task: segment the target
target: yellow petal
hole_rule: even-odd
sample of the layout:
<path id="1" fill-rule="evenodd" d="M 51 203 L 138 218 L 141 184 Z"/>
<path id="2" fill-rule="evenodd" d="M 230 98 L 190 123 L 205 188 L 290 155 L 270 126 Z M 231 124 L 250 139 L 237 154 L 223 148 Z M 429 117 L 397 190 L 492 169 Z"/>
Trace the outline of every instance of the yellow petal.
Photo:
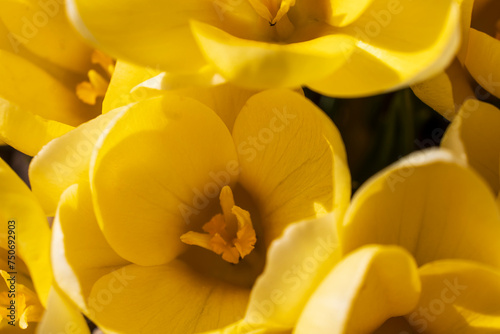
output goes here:
<path id="1" fill-rule="evenodd" d="M 15 230 L 17 256 L 23 259 L 30 271 L 31 277 L 41 302 L 45 307 L 52 281 L 52 274 L 50 270 L 49 254 L 50 238 L 50 230 L 44 213 L 34 196 L 26 185 L 4 161 L 0 159 L 0 223 L 4 234 L 9 230 Z"/>
<path id="2" fill-rule="evenodd" d="M 265 270 L 256 281 L 253 287 L 248 308 L 245 317 L 245 332 L 261 327 L 265 327 L 275 330 L 292 329 L 308 299 L 318 285 L 340 258 L 337 238 L 335 217 L 331 215 L 326 215 L 321 218 L 293 224 L 286 229 L 283 235 L 272 243 L 268 250 Z"/>
<path id="3" fill-rule="evenodd" d="M 241 169 L 239 182 L 250 193 L 257 203 L 264 225 L 264 241 L 268 244 L 280 235 L 287 225 L 293 222 L 313 218 L 321 212 L 335 212 L 341 216 L 347 206 L 350 195 L 350 176 L 346 164 L 344 147 L 337 129 L 328 117 L 308 100 L 296 93 L 288 90 L 270 90 L 255 95 L 249 99 L 237 118 L 233 130 L 233 137 L 238 153 Z"/>
<path id="4" fill-rule="evenodd" d="M 115 332 L 176 333 L 198 333 L 223 327 L 239 319 L 243 316 L 248 299 L 249 290 L 236 287 L 218 280 L 212 280 L 197 273 L 180 261 L 174 261 L 166 265 L 151 267 L 143 267 L 136 265 L 130 265 L 123 268 L 126 274 L 122 276 L 122 284 L 116 280 L 116 276 L 119 271 L 103 276 L 93 287 L 90 299 L 94 301 L 94 307 L 90 317 L 101 327 Z"/>
<path id="5" fill-rule="evenodd" d="M 358 40 L 356 47 L 348 61 L 336 71 L 323 79 L 305 83 L 311 88 L 323 94 L 341 97 L 352 97 L 375 94 L 397 89 L 426 79 L 435 75 L 448 66 L 459 46 L 460 34 L 459 24 L 460 12 L 458 3 L 451 0 L 438 2 L 431 0 L 413 1 L 407 0 L 396 2 L 390 0 L 376 1 L 352 24 L 339 30 L 339 33 L 351 35 Z M 426 25 L 422 24 L 425 19 Z"/>
<path id="6" fill-rule="evenodd" d="M 294 333 L 299 334 L 315 333 L 319 334 L 336 333 L 371 333 L 391 317 L 407 314 L 416 306 L 420 293 L 420 285 L 416 263 L 408 252 L 400 247 L 390 246 L 366 246 L 348 256 L 331 271 L 311 297 L 302 313 Z"/>
<path id="7" fill-rule="evenodd" d="M 47 119 L 53 120 L 71 125 L 77 125 L 97 115 L 90 113 L 88 108 L 78 99 L 75 93 L 41 69 L 28 61 L 18 56 L 4 50 L 0 50 L 0 97 L 16 105 L 25 112 L 29 112 Z"/>
<path id="8" fill-rule="evenodd" d="M 54 222 L 51 254 L 54 277 L 58 285 L 75 304 L 88 315 L 89 313 L 89 304 L 88 298 L 93 285 L 100 277 L 128 263 L 114 252 L 105 239 L 97 223 L 93 209 L 89 185 L 84 183 L 79 185 L 75 184 L 70 187 L 63 193 Z"/>
<path id="9" fill-rule="evenodd" d="M 52 140 L 61 136 L 71 130 L 74 127 L 52 120 L 48 120 L 24 110 L 18 106 L 0 97 L 0 138 L 4 140 L 7 144 L 28 155 L 33 156 L 40 152 L 41 148 Z"/>
<path id="10" fill-rule="evenodd" d="M 98 220 L 106 238 L 118 254 L 132 262 L 144 265 L 158 265 L 169 261 L 188 247 L 179 240 L 182 234 L 210 220 L 207 208 L 210 201 L 218 196 L 221 188 L 236 181 L 238 172 L 238 165 L 234 145 L 228 129 L 214 112 L 200 103 L 188 98 L 169 95 L 139 102 L 129 108 L 110 130 L 98 149 L 91 163 L 92 187 L 94 195 Z M 141 225 L 141 238 L 137 233 L 137 224 Z"/>
<path id="11" fill-rule="evenodd" d="M 73 333 L 90 334 L 89 327 L 83 316 L 65 296 L 56 288 L 52 287 L 50 291 L 47 304 L 47 308 L 40 323 L 37 325 L 37 333 Z"/>
<path id="12" fill-rule="evenodd" d="M 20 51 L 21 46 L 25 47 L 37 55 L 69 70 L 85 74 L 90 66 L 90 56 L 92 51 L 89 47 L 72 27 L 69 22 L 65 14 L 65 9 L 64 2 L 60 1 L 14 0 L 7 0 L 2 2 L 2 10 L 0 14 L 0 18 L 8 29 L 9 33 L 8 38 L 16 54 Z"/>
<path id="13" fill-rule="evenodd" d="M 353 49 L 354 39 L 343 35 L 329 35 L 303 42 L 290 44 L 274 44 L 239 38 L 215 27 L 199 22 L 192 22 L 192 29 L 205 56 L 218 70 L 224 78 L 243 86 L 258 89 L 277 87 L 295 87 L 312 80 L 317 80 L 332 73 L 347 60 Z"/>
<path id="14" fill-rule="evenodd" d="M 335 0 L 329 1 L 331 8 L 331 16 L 329 22 L 332 26 L 342 27 L 346 26 L 350 24 L 362 15 L 365 10 L 367 10 L 374 0 Z"/>
<path id="15" fill-rule="evenodd" d="M 500 40 L 494 38 L 484 33 L 471 28 L 469 34 L 469 38 L 468 51 L 465 64 L 470 73 L 479 84 L 490 93 L 499 98 L 500 98 L 500 68 L 498 65 L 500 62 Z"/>
<path id="16" fill-rule="evenodd" d="M 194 86 L 203 87 L 209 87 L 225 83 L 225 79 L 219 74 L 213 66 L 207 65 L 195 72 L 179 73 L 171 73 L 163 72 L 152 78 L 139 84 L 134 90 L 135 91 L 142 89 L 163 90 L 169 90 L 180 89 Z"/>
<path id="17" fill-rule="evenodd" d="M 475 94 L 472 90 L 466 71 L 460 64 L 456 58 L 449 67 L 443 72 L 432 78 L 412 86 L 413 92 L 425 103 L 445 117 L 449 120 L 453 119 L 466 99 L 475 98 Z"/>
<path id="18" fill-rule="evenodd" d="M 146 7 L 141 0 L 132 0 L 122 1 L 118 7 L 114 1 L 92 1 L 72 0 L 67 2 L 68 12 L 70 19 L 83 36 L 93 43 L 100 49 L 120 59 L 133 61 L 142 65 L 159 66 L 164 70 L 176 72 L 190 70 L 195 70 L 204 65 L 204 61 L 200 53 L 189 28 L 189 20 L 194 18 L 203 21 L 216 23 L 220 21 L 216 12 L 214 3 L 199 0 L 193 1 L 164 1 L 160 0 L 150 1 Z"/>
<path id="19" fill-rule="evenodd" d="M 409 314 L 407 318 L 417 332 L 436 333 L 478 334 L 495 333 L 500 331 L 500 307 L 498 301 L 500 297 L 500 273 L 487 266 L 472 262 L 456 260 L 444 260 L 431 263 L 422 267 L 419 271 L 422 283 L 422 294 L 415 311 Z"/>
<path id="20" fill-rule="evenodd" d="M 392 244 L 402 246 L 412 253 L 420 266 L 433 260 L 452 258 L 468 259 L 496 266 L 500 266 L 500 214 L 497 208 L 493 194 L 484 181 L 471 169 L 465 166 L 449 152 L 436 149 L 415 153 L 390 166 L 372 178 L 354 197 L 345 219 L 343 241 L 342 245 L 346 253 L 366 244 Z"/>
<path id="21" fill-rule="evenodd" d="M 86 123 L 81 125 L 68 133 L 54 140 L 47 145 L 35 156 L 30 165 L 29 173 L 32 190 L 39 200 L 47 215 L 52 216 L 54 215 L 59 199 L 64 190 L 71 185 L 77 183 L 84 181 L 88 182 L 90 158 L 94 147 L 99 137 L 105 130 L 108 125 L 114 118 L 119 117 L 126 110 L 125 107 L 117 109 L 112 112 L 100 116 Z"/>
<path id="22" fill-rule="evenodd" d="M 116 64 L 112 77 L 103 102 L 103 113 L 106 113 L 112 110 L 130 103 L 135 102 L 136 98 L 132 97 L 131 90 L 142 82 L 152 78 L 158 75 L 158 70 L 152 67 L 145 67 L 129 63 L 119 60 Z"/>
<path id="23" fill-rule="evenodd" d="M 500 110 L 490 104 L 476 100 L 469 100 L 460 110 L 459 114 L 447 129 L 442 140 L 441 146 L 450 149 L 467 162 L 486 180 L 495 194 L 498 194 L 500 187 L 499 165 L 500 149 L 500 139 L 498 135 L 498 130 L 500 127 Z"/>

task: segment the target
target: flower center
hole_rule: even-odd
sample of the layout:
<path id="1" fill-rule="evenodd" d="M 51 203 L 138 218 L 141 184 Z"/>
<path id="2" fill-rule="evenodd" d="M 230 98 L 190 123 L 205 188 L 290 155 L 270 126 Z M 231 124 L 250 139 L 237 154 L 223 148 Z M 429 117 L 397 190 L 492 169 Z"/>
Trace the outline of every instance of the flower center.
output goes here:
<path id="1" fill-rule="evenodd" d="M 79 83 L 76 88 L 76 93 L 79 99 L 85 103 L 91 105 L 95 105 L 98 97 L 104 97 L 109 85 L 111 77 L 115 68 L 115 64 L 112 58 L 97 50 L 94 50 L 91 57 L 91 62 L 100 66 L 101 73 L 93 69 L 88 72 L 88 77 L 89 81 Z"/>
<path id="2" fill-rule="evenodd" d="M 236 264 L 247 255 L 251 253 L 257 240 L 255 231 L 253 227 L 249 212 L 235 205 L 233 194 L 230 186 L 224 186 L 221 191 L 219 198 L 223 214 L 216 214 L 208 223 L 204 224 L 202 228 L 206 233 L 201 233 L 190 231 L 184 234 L 180 237 L 181 241 L 189 245 L 196 245 L 212 251 L 217 254 L 222 256 L 224 260 L 230 263 Z"/>
<path id="3" fill-rule="evenodd" d="M 262 17 L 268 21 L 271 26 L 273 26 L 287 13 L 290 8 L 295 5 L 295 0 L 248 0 L 257 13 Z"/>

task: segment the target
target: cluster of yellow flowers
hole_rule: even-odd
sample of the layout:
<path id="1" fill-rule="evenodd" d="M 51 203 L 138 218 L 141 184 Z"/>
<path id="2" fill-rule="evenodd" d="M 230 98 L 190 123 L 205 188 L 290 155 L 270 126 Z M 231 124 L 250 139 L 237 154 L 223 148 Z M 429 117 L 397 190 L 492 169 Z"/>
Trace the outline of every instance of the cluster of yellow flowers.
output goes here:
<path id="1" fill-rule="evenodd" d="M 33 158 L 29 164 L 29 188 L 4 161 L 0 159 L 0 332 L 5 333 L 90 333 L 89 320 L 105 333 L 319 334 L 342 333 L 500 333 L 500 110 L 486 100 L 500 98 L 500 0 L 147 0 L 2 0 L 0 7 L 0 140 Z M 305 96 L 301 86 L 335 98 L 370 96 L 410 86 L 420 99 L 451 121 L 439 146 L 415 152 L 370 177 L 351 197 L 351 176 L 341 135 L 329 117 Z"/>

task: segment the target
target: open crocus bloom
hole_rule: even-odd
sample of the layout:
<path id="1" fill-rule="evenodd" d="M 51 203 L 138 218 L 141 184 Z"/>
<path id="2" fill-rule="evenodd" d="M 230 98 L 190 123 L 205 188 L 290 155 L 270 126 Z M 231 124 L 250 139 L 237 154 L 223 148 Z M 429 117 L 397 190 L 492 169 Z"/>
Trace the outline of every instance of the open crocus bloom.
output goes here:
<path id="1" fill-rule="evenodd" d="M 88 328 L 83 317 L 57 289 L 53 284 L 53 278 L 50 266 L 49 252 L 50 240 L 50 230 L 44 214 L 35 197 L 24 183 L 6 163 L 0 159 L 0 225 L 2 229 L 0 235 L 0 273 L 1 277 L 0 286 L 0 331 L 7 333 L 32 333 L 36 330 L 40 333 L 55 333 L 73 331 L 81 333 L 89 333 Z"/>
<path id="2" fill-rule="evenodd" d="M 351 97 L 378 93 L 404 86 L 434 75 L 448 65 L 459 44 L 459 6 L 457 1 L 361 0 L 268 1 L 258 0 L 175 1 L 154 0 L 145 5 L 141 0 L 128 0 L 117 5 L 112 1 L 70 0 L 68 4 L 68 15 L 78 30 L 99 48 L 119 58 L 159 68 L 168 72 L 168 87 L 172 78 L 201 77 L 196 83 L 214 84 L 226 80 L 249 88 L 294 87 L 305 85 L 326 95 Z"/>
<path id="3" fill-rule="evenodd" d="M 345 257 L 327 276 L 308 302 L 300 318 L 295 333 L 492 333 L 500 331 L 500 215 L 491 190 L 476 173 L 458 160 L 449 152 L 442 150 L 430 150 L 413 154 L 376 175 L 357 192 L 346 214 L 340 241 Z"/>
<path id="4" fill-rule="evenodd" d="M 471 111 L 477 103 L 470 101 L 466 103 L 469 99 L 477 97 L 484 100 L 492 95 L 500 98 L 500 49 L 500 2 L 493 0 L 467 1 L 462 1 L 462 45 L 457 57 L 445 71 L 426 81 L 412 86 L 413 92 L 424 102 L 451 121 L 463 106 Z M 481 86 L 473 85 L 471 77 Z M 481 87 L 486 91 L 481 91 Z"/>
<path id="5" fill-rule="evenodd" d="M 64 1 L 7 0 L 2 3 L 0 15 L 0 139 L 26 154 L 35 155 L 46 143 L 70 130 L 74 127 L 95 117 L 101 113 L 100 101 L 95 100 L 104 96 L 110 77 L 114 70 L 113 60 L 100 52 L 92 50 L 74 30 L 66 17 Z"/>
<path id="6" fill-rule="evenodd" d="M 64 291 L 100 328 L 114 332 L 139 332 L 197 333 L 220 328 L 236 323 L 255 328 L 292 329 L 307 298 L 338 258 L 335 221 L 341 218 L 349 200 L 350 182 L 343 145 L 335 127 L 319 109 L 298 93 L 287 90 L 270 90 L 255 94 L 225 85 L 192 94 L 206 105 L 184 95 L 170 93 L 138 102 L 103 115 L 51 142 L 33 160 L 30 173 L 39 197 L 62 195 L 55 218 L 52 258 L 56 280 Z M 99 128 L 99 122 L 106 125 L 92 152 L 81 155 L 82 169 L 74 169 L 73 184 L 67 185 L 67 178 L 59 179 L 53 169 L 54 163 L 66 164 L 69 152 L 58 148 L 75 148 L 85 142 L 85 133 Z"/>

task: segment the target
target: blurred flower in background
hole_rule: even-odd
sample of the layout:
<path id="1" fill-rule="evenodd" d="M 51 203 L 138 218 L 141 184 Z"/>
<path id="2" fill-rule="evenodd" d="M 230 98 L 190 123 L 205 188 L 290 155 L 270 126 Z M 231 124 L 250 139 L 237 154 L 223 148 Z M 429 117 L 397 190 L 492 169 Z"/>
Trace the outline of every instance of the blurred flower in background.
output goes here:
<path id="1" fill-rule="evenodd" d="M 83 317 L 61 293 L 53 283 L 49 252 L 51 233 L 46 217 L 33 194 L 24 183 L 4 161 L 0 159 L 0 252 L 2 256 L 0 260 L 0 274 L 2 278 L 0 285 L 0 331 L 7 333 L 34 333 L 37 328 L 39 333 L 52 333 L 74 331 L 81 333 L 89 333 L 88 327 Z"/>
<path id="2" fill-rule="evenodd" d="M 250 88 L 294 87 L 305 85 L 322 94 L 339 97 L 351 97 L 371 95 L 403 87 L 436 74 L 448 65 L 459 45 L 459 2 L 453 0 L 437 1 L 382 0 L 364 1 L 339 0 L 333 1 L 266 1 L 226 0 L 181 2 L 154 0 L 146 3 L 136 0 L 123 2 L 118 6 L 112 1 L 88 1 L 70 0 L 67 8 L 70 19 L 81 34 L 97 47 L 118 58 L 167 71 L 159 85 L 167 89 L 188 77 L 192 83 L 210 85 L 228 81 Z"/>
<path id="3" fill-rule="evenodd" d="M 489 100 L 493 97 L 500 98 L 500 41 L 499 37 L 500 27 L 500 2 L 492 0 L 483 0 L 469 1 L 462 1 L 462 45 L 457 57 L 445 71 L 433 78 L 412 86 L 413 91 L 423 101 L 451 121 L 463 106 L 471 111 L 478 106 L 475 101 L 466 101 L 472 99 Z"/>
<path id="4" fill-rule="evenodd" d="M 443 149 L 432 149 L 415 153 L 390 166 L 371 178 L 356 193 L 341 225 L 339 243 L 342 250 L 342 259 L 334 264 L 318 286 L 312 290 L 291 331 L 273 331 L 263 327 L 259 333 L 367 333 L 491 333 L 499 330 L 500 308 L 500 269 L 500 214 L 492 192 L 481 178 L 451 153 Z M 248 333 L 249 324 L 239 323 L 221 330 L 210 332 L 215 334 Z M 253 305 L 255 309 L 272 309 L 277 301 Z"/>

